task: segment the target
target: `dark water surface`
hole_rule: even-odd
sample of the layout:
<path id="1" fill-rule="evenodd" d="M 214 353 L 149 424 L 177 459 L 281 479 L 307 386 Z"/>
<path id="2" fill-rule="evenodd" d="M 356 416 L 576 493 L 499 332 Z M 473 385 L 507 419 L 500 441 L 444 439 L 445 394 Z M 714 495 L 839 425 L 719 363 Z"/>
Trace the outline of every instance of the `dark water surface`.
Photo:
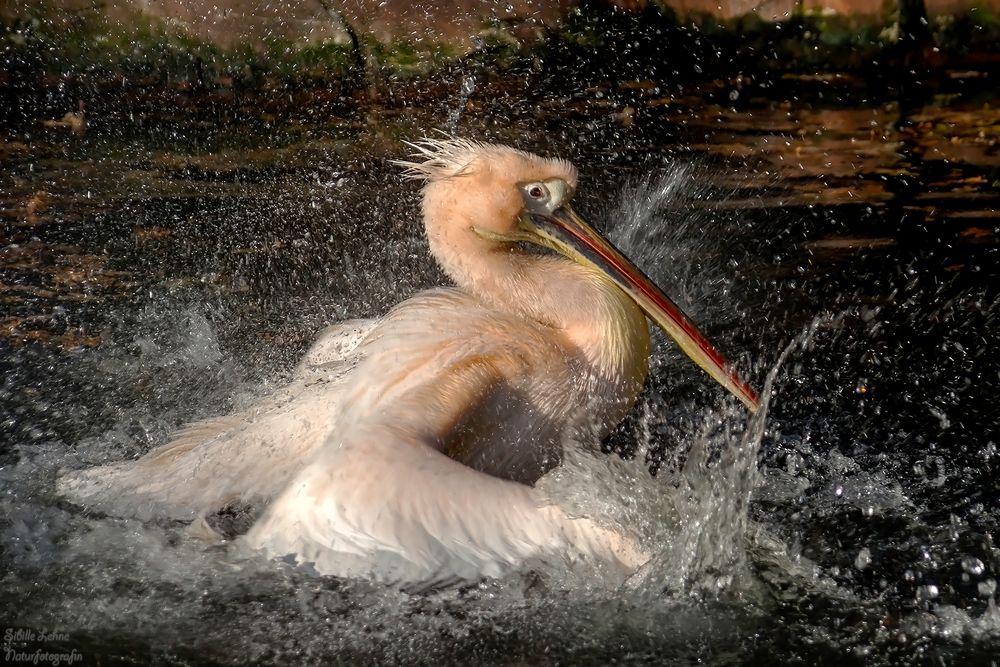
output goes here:
<path id="1" fill-rule="evenodd" d="M 89 660 L 179 663 L 399 662 L 519 664 L 645 662 L 676 664 L 997 664 L 1000 647 L 997 581 L 1000 564 L 1000 360 L 1000 112 L 990 94 L 944 93 L 902 117 L 896 102 L 743 99 L 729 91 L 674 96 L 649 81 L 561 96 L 483 89 L 410 108 L 377 107 L 309 123 L 228 124 L 171 119 L 128 127 L 94 118 L 82 136 L 39 127 L 7 132 L 0 145 L 0 489 L 0 616 L 10 628 L 49 629 L 66 635 L 50 642 L 23 641 L 16 650 L 76 650 Z M 187 421 L 225 412 L 277 387 L 318 328 L 337 319 L 374 316 L 419 289 L 444 282 L 427 254 L 418 217 L 418 193 L 385 160 L 450 118 L 459 134 L 572 159 L 582 172 L 576 207 L 600 224 L 688 310 L 761 386 L 784 349 L 762 438 L 748 436 L 744 417 L 661 340 L 646 395 L 620 433 L 605 444 L 630 460 L 607 459 L 633 474 L 656 468 L 656 484 L 679 517 L 679 529 L 661 542 L 663 558 L 620 592 L 523 577 L 420 596 L 304 574 L 283 564 L 236 561 L 187 537 L 182 527 L 87 515 L 54 496 L 56 470 L 139 456 Z M 623 507 L 649 502 L 648 480 L 634 486 L 604 480 Z"/>

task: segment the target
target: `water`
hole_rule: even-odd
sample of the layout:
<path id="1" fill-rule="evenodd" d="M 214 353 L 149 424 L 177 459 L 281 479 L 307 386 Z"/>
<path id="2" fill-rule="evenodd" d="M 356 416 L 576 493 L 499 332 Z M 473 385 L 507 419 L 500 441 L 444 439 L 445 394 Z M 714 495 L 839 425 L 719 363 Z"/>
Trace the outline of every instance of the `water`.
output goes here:
<path id="1" fill-rule="evenodd" d="M 710 663 L 990 664 L 1000 645 L 998 522 L 998 366 L 991 351 L 998 332 L 996 111 L 962 96 L 928 105 L 902 130 L 893 105 L 816 106 L 805 102 L 734 108 L 691 98 L 666 104 L 637 88 L 601 90 L 600 104 L 503 97 L 481 82 L 435 109 L 372 109 L 368 125 L 345 130 L 340 122 L 261 135 L 254 146 L 227 147 L 225 136 L 202 138 L 203 150 L 92 123 L 82 138 L 37 132 L 13 154 L 3 188 L 2 329 L 0 552 L 5 626 L 56 630 L 67 635 L 34 648 L 77 650 L 86 657 L 199 664 L 249 662 Z M 444 280 L 426 254 L 416 217 L 417 195 L 381 158 L 400 154 L 386 129 L 412 139 L 451 118 L 470 134 L 572 158 L 582 170 L 577 208 L 593 218 L 694 316 L 765 392 L 766 409 L 752 421 L 658 335 L 651 380 L 634 413 L 606 446 L 609 456 L 578 455 L 541 484 L 566 504 L 628 526 L 657 557 L 622 586 L 608 588 L 598 571 L 541 564 L 501 581 L 419 595 L 311 575 L 294 567 L 199 544 L 180 526 L 84 514 L 53 495 L 57 470 L 139 456 L 184 422 L 237 409 L 279 385 L 314 332 L 331 320 L 374 315 L 416 290 Z"/>
<path id="2" fill-rule="evenodd" d="M 447 133 L 453 135 L 456 133 L 462 113 L 472 93 L 475 91 L 476 83 L 475 77 L 471 75 L 462 76 L 458 99 L 455 108 L 449 114 L 445 126 Z"/>

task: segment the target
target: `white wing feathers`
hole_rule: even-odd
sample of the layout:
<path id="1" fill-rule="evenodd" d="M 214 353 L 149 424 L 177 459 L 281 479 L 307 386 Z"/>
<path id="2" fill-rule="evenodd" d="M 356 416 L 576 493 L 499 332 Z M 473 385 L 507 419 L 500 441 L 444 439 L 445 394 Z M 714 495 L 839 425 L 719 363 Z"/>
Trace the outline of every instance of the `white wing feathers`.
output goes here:
<path id="1" fill-rule="evenodd" d="M 244 539 L 246 544 L 276 557 L 291 554 L 326 574 L 368 577 L 388 582 L 428 584 L 502 574 L 528 558 L 575 553 L 632 571 L 647 558 L 628 538 L 585 519 L 572 519 L 533 488 L 475 470 L 446 455 L 469 427 L 468 415 L 481 415 L 480 405 L 498 411 L 481 439 L 528 440 L 526 447 L 539 444 L 534 438 L 546 433 L 546 420 L 556 432 L 555 415 L 567 415 L 569 370 L 545 332 L 526 330 L 522 323 L 479 310 L 465 296 L 447 289 L 423 294 L 391 312 L 365 344 L 365 356 L 342 395 L 336 430 L 311 462 L 278 497 Z M 535 405 L 534 429 L 522 431 L 525 420 L 507 419 L 504 409 L 515 414 L 523 411 L 522 391 L 544 399 Z M 431 322 L 408 311 L 413 308 L 430 308 L 437 316 Z M 525 384 L 541 376 L 550 386 Z M 439 323 L 451 323 L 443 332 Z"/>
<path id="2" fill-rule="evenodd" d="M 293 553 L 299 562 L 312 563 L 320 573 L 342 576 L 362 576 L 390 583 L 419 583 L 424 586 L 488 576 L 500 576 L 528 559 L 576 554 L 632 571 L 648 558 L 626 536 L 601 528 L 587 519 L 572 519 L 530 487 L 496 478 L 467 468 L 416 440 L 403 441 L 387 426 L 355 431 L 337 448 L 328 448 L 291 483 L 244 538 L 246 544 L 276 558 Z"/>
<path id="3" fill-rule="evenodd" d="M 324 330 L 297 370 L 294 381 L 275 394 L 264 398 L 238 414 L 192 423 L 176 433 L 172 440 L 137 460 L 68 473 L 58 480 L 58 492 L 89 508 L 146 519 L 157 518 L 192 519 L 238 501 L 256 503 L 269 502 L 302 467 L 304 459 L 320 446 L 331 429 L 340 393 L 351 367 L 352 356 L 361 341 L 363 332 L 374 327 L 375 321 L 354 320 Z"/>
<path id="4" fill-rule="evenodd" d="M 563 432 L 559 419 L 573 409 L 570 368 L 548 333 L 482 308 L 458 290 L 432 290 L 405 301 L 378 322 L 350 322 L 325 331 L 300 366 L 291 385 L 277 395 L 236 416 L 194 424 L 139 461 L 70 474 L 61 480 L 62 491 L 85 505 L 146 516 L 193 518 L 239 499 L 267 506 L 263 515 L 240 540 L 273 556 L 293 555 L 325 574 L 370 577 L 389 582 L 422 584 L 499 575 L 528 558 L 567 551 L 633 570 L 646 558 L 628 538 L 583 519 L 572 519 L 530 486 L 501 478 L 503 472 L 489 469 L 493 449 L 505 451 L 493 464 L 502 467 L 525 464 L 529 480 L 547 469 L 530 454 Z M 463 460 L 494 475 L 470 468 Z"/>

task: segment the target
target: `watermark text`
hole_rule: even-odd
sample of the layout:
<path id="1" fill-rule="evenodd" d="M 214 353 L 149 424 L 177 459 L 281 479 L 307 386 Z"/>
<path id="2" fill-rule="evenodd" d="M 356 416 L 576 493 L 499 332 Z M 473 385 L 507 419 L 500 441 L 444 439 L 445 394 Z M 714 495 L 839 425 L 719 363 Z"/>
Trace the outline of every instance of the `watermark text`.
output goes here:
<path id="1" fill-rule="evenodd" d="M 81 663 L 84 657 L 78 650 L 65 647 L 70 638 L 68 633 L 50 629 L 16 628 L 9 627 L 4 629 L 0 646 L 0 653 L 3 657 L 5 664 L 40 665 L 59 667 Z M 43 645 L 53 643 L 62 645 L 47 647 Z"/>

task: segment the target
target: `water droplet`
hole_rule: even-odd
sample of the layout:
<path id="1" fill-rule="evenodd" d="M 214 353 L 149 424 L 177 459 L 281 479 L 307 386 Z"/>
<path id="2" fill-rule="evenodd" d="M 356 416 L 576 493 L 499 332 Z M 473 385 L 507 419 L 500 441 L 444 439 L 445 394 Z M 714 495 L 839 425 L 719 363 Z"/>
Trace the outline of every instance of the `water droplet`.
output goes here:
<path id="1" fill-rule="evenodd" d="M 978 576 L 983 574 L 985 570 L 985 565 L 979 558 L 968 556 L 962 559 L 961 564 L 964 571 L 972 575 Z"/>
<path id="2" fill-rule="evenodd" d="M 859 570 L 863 570 L 869 566 L 871 562 L 871 554 L 869 548 L 862 548 L 859 552 L 854 563 L 855 567 Z"/>
<path id="3" fill-rule="evenodd" d="M 937 586 L 932 584 L 929 584 L 918 587 L 916 593 L 917 600 L 929 600 L 936 599 L 939 595 L 939 590 Z"/>
<path id="4" fill-rule="evenodd" d="M 739 97 L 739 91 L 734 89 L 729 93 L 729 97 L 730 101 L 736 101 Z"/>

